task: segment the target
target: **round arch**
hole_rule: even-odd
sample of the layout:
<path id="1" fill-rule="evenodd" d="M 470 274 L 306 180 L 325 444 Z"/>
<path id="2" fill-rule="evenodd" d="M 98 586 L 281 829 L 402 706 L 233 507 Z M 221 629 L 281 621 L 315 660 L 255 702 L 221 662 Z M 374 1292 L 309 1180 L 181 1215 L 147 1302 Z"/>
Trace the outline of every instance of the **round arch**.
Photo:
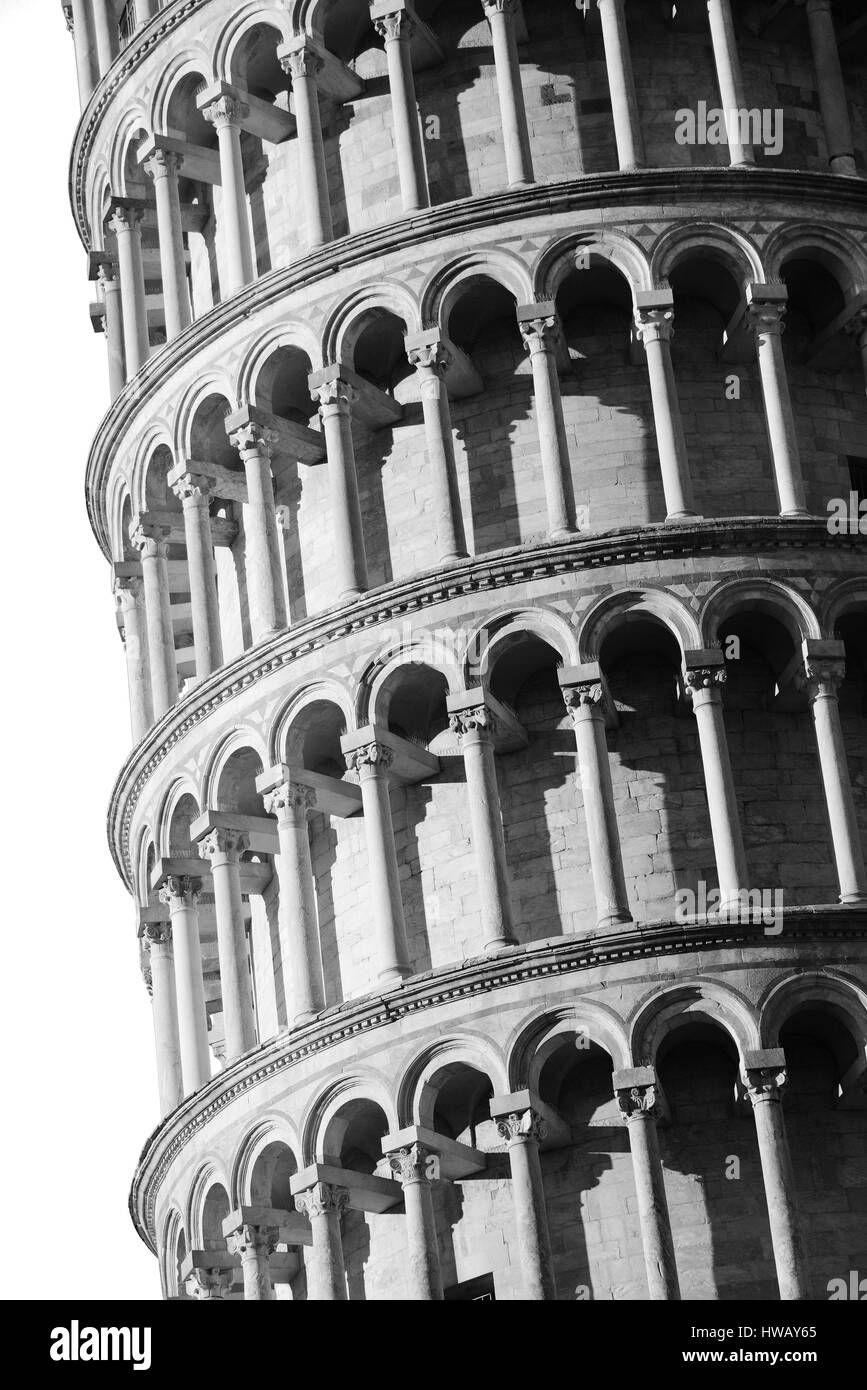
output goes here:
<path id="1" fill-rule="evenodd" d="M 168 121 L 172 100 L 177 90 L 186 79 L 193 77 L 200 79 L 205 85 L 211 85 L 216 79 L 210 56 L 204 44 L 194 42 L 170 61 L 155 84 L 149 112 L 150 128 L 154 134 L 165 136 L 169 134 Z"/>
<path id="2" fill-rule="evenodd" d="M 197 380 L 187 391 L 180 401 L 175 418 L 173 433 L 174 439 L 174 454 L 176 462 L 189 459 L 191 455 L 193 426 L 198 409 L 213 395 L 225 398 L 231 414 L 239 408 L 233 382 L 228 371 L 213 370 L 204 377 Z"/>
<path id="3" fill-rule="evenodd" d="M 748 608 L 765 613 L 781 622 L 797 645 L 807 638 L 822 638 L 822 629 L 818 617 L 804 598 L 792 588 L 779 580 L 736 579 L 721 582 L 705 599 L 700 618 L 701 639 L 698 646 L 711 647 L 717 643 L 719 629 L 724 620 L 740 609 Z"/>
<path id="4" fill-rule="evenodd" d="M 532 279 L 525 263 L 512 253 L 500 250 L 490 250 L 485 252 L 471 253 L 457 258 L 435 272 L 423 289 L 421 295 L 421 316 L 423 325 L 430 327 L 440 326 L 445 332 L 454 305 L 467 288 L 479 281 L 490 280 L 499 285 L 515 298 L 516 306 L 532 302 L 533 291 Z"/>
<path id="5" fill-rule="evenodd" d="M 623 1019 L 612 1009 L 595 1001 L 578 999 L 560 1008 L 543 1010 L 519 1024 L 506 1047 L 509 1093 L 526 1088 L 536 1093 L 541 1070 L 549 1056 L 561 1046 L 565 1037 L 581 1031 L 609 1055 L 616 1070 L 629 1066 L 629 1042 Z"/>
<path id="6" fill-rule="evenodd" d="M 302 723 L 305 711 L 310 711 L 312 706 L 326 704 L 335 706 L 343 716 L 347 731 L 355 731 L 354 704 L 350 691 L 335 676 L 330 676 L 295 691 L 277 712 L 268 733 L 269 766 L 282 762 L 297 765 L 299 744 L 303 739 Z"/>
<path id="7" fill-rule="evenodd" d="M 282 43 L 286 43 L 292 36 L 292 27 L 286 7 L 270 4 L 264 4 L 259 0 L 251 0 L 234 10 L 216 37 L 212 66 L 217 80 L 232 84 L 235 80 L 233 72 L 237 51 L 247 34 L 260 25 L 271 27 L 280 33 Z"/>
<path id="8" fill-rule="evenodd" d="M 496 663 L 506 650 L 530 638 L 537 638 L 552 648 L 565 665 L 573 665 L 577 659 L 577 648 L 574 631 L 564 617 L 553 610 L 541 606 L 533 609 L 506 609 L 492 615 L 471 633 L 462 656 L 462 677 L 464 688 L 469 689 L 488 681 Z"/>
<path id="9" fill-rule="evenodd" d="M 362 676 L 355 697 L 356 719 L 358 728 L 370 723 L 387 725 L 390 702 L 396 677 L 401 670 L 415 665 L 427 667 L 444 677 L 449 695 L 464 689 L 454 638 L 421 636 L 396 649 L 378 654 L 369 664 Z"/>
<path id="10" fill-rule="evenodd" d="M 702 1020 L 722 1028 L 736 1046 L 740 1059 L 746 1052 L 760 1047 L 757 1010 L 741 993 L 717 982 L 699 978 L 678 983 L 659 993 L 655 992 L 636 1007 L 628 1021 L 629 1050 L 633 1065 L 654 1065 L 659 1047 L 664 1038 L 687 1021 Z"/>
<path id="11" fill-rule="evenodd" d="M 507 1069 L 502 1053 L 490 1040 L 482 1035 L 468 1032 L 452 1034 L 429 1045 L 407 1065 L 398 1084 L 397 1095 L 398 1126 L 402 1127 L 413 1124 L 433 1129 L 436 1093 L 433 1082 L 439 1072 L 461 1066 L 481 1072 L 489 1077 L 495 1094 L 508 1094 Z"/>
<path id="12" fill-rule="evenodd" d="M 376 285 L 361 287 L 339 303 L 328 316 L 323 332 L 321 354 L 325 363 L 340 362 L 351 364 L 358 338 L 373 315 L 380 311 L 389 312 L 405 323 L 407 335 L 420 331 L 422 324 L 418 302 L 406 286 L 392 279 L 385 279 Z"/>
<path id="13" fill-rule="evenodd" d="M 292 1153 L 297 1163 L 301 1150 L 300 1137 L 286 1116 L 277 1113 L 263 1117 L 251 1132 L 246 1134 L 239 1145 L 232 1167 L 230 1198 L 233 1208 L 242 1205 L 270 1205 L 258 1201 L 253 1189 L 253 1179 L 257 1161 L 272 1144 L 281 1144 Z"/>
<path id="14" fill-rule="evenodd" d="M 581 621 L 578 636 L 578 660 L 580 664 L 598 660 L 606 637 L 619 626 L 629 623 L 655 621 L 668 630 L 676 640 L 682 652 L 702 646 L 701 631 L 696 618 L 680 599 L 661 589 L 627 590 L 608 595 L 590 608 Z"/>
<path id="15" fill-rule="evenodd" d="M 867 288 L 867 255 L 863 246 L 851 237 L 831 226 L 799 223 L 778 228 L 770 237 L 764 249 L 764 255 L 769 277 L 779 280 L 784 278 L 783 267 L 793 259 L 814 260 L 830 273 L 847 299 L 859 294 Z"/>
<path id="16" fill-rule="evenodd" d="M 867 992 L 858 982 L 839 973 L 827 971 L 807 971 L 771 982 L 759 1005 L 759 1028 L 763 1047 L 775 1048 L 780 1046 L 780 1033 L 788 1020 L 803 1007 L 813 1005 L 828 1011 L 842 1020 L 850 1030 L 863 1055 L 867 1056 Z"/>
<path id="17" fill-rule="evenodd" d="M 589 262 L 589 268 L 610 266 L 619 272 L 630 288 L 633 298 L 637 291 L 654 289 L 650 265 L 644 249 L 632 238 L 622 233 L 601 229 L 597 234 L 589 232 L 558 238 L 543 250 L 532 271 L 533 297 L 536 301 L 556 300 L 557 293 L 564 280 L 576 269 L 579 262 L 583 266 Z"/>
<path id="18" fill-rule="evenodd" d="M 216 810 L 215 800 L 219 792 L 221 777 L 233 755 L 244 750 L 252 751 L 260 760 L 263 768 L 268 766 L 267 758 L 268 750 L 262 734 L 255 728 L 246 725 L 237 727 L 228 733 L 220 740 L 212 751 L 202 777 L 202 789 L 201 806 L 203 810 Z"/>
<path id="19" fill-rule="evenodd" d="M 397 1129 L 397 1114 L 388 1078 L 373 1068 L 355 1071 L 337 1080 L 310 1104 L 301 1126 L 301 1143 L 302 1161 L 304 1165 L 325 1161 L 325 1144 L 333 1137 L 334 1131 L 329 1129 L 342 1110 L 354 1102 L 367 1102 L 379 1107 L 385 1114 L 390 1133 Z"/>
<path id="20" fill-rule="evenodd" d="M 650 258 L 652 282 L 654 286 L 667 281 L 678 265 L 697 256 L 716 260 L 728 270 L 739 284 L 746 280 L 761 283 L 767 280 L 761 255 L 755 245 L 746 237 L 730 228 L 702 222 L 696 222 L 678 226 L 663 233 L 654 247 Z"/>
<path id="21" fill-rule="evenodd" d="M 294 319 L 281 322 L 255 338 L 248 347 L 241 361 L 234 396 L 237 401 L 254 402 L 259 376 L 268 362 L 280 348 L 296 349 L 309 358 L 312 372 L 322 366 L 321 348 L 317 337 L 306 324 Z"/>

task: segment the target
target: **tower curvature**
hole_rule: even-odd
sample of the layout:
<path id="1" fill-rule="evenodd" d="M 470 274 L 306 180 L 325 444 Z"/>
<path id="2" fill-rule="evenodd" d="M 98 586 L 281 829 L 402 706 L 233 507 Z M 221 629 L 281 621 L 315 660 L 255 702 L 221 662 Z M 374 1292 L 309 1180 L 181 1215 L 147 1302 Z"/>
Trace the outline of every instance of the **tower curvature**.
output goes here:
<path id="1" fill-rule="evenodd" d="M 94 287 L 91 322 L 107 341 L 110 399 L 86 464 L 88 517 L 109 567 L 129 677 L 132 744 L 110 797 L 108 843 L 134 904 L 138 953 L 153 1012 L 160 1112 L 131 1184 L 131 1219 L 156 1258 L 166 1299 L 821 1299 L 867 1249 L 867 727 L 867 80 L 867 34 L 859 0 L 549 0 L 252 0 L 73 0 L 62 5 L 72 32 L 82 109 L 69 168 L 72 209 Z"/>

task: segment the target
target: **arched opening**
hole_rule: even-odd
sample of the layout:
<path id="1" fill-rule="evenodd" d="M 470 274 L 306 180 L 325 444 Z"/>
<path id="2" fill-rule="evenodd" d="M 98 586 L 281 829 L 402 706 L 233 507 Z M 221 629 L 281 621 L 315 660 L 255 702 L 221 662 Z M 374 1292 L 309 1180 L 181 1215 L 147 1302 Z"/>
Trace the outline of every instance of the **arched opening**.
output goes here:
<path id="1" fill-rule="evenodd" d="M 697 513 L 707 516 L 773 514 L 777 511 L 754 338 L 745 319 L 727 340 L 724 336 L 741 304 L 742 287 L 732 266 L 698 249 L 677 264 L 669 276 L 674 296 L 674 336 L 671 345 Z"/>
<path id="2" fill-rule="evenodd" d="M 244 499 L 246 495 L 243 464 L 228 438 L 224 424 L 233 409 L 225 396 L 218 392 L 210 392 L 196 407 L 188 427 L 188 458 L 190 471 L 195 473 L 197 464 L 208 466 L 201 470 L 212 482 L 208 505 L 216 568 L 218 601 L 224 659 L 228 661 L 252 645 L 252 631 L 246 569 L 246 539 L 244 529 Z"/>
<path id="3" fill-rule="evenodd" d="M 845 677 L 838 689 L 839 711 L 852 789 L 862 844 L 867 848 L 867 604 L 861 604 L 845 612 L 837 621 L 834 636 L 843 641 L 845 649 Z"/>
<path id="4" fill-rule="evenodd" d="M 297 1160 L 289 1146 L 280 1141 L 272 1141 L 258 1154 L 250 1177 L 250 1198 L 252 1204 L 290 1212 L 294 1212 L 294 1199 L 291 1192 L 291 1179 L 298 1170 Z"/>
<path id="5" fill-rule="evenodd" d="M 223 1233 L 223 1222 L 230 1215 L 231 1209 L 228 1195 L 224 1186 L 218 1182 L 210 1185 L 203 1204 L 201 1225 L 204 1250 L 210 1252 L 227 1251 L 227 1240 Z"/>
<path id="6" fill-rule="evenodd" d="M 218 175 L 218 140 L 215 128 L 204 119 L 196 104 L 198 93 L 207 85 L 202 74 L 190 73 L 179 82 L 171 95 L 166 114 L 166 135 L 194 148 L 192 154 L 204 153 L 204 158 L 186 158 L 179 171 L 179 189 L 186 255 L 189 261 L 189 283 L 193 315 L 197 317 L 219 303 L 221 298 L 217 227 L 220 194 L 214 192 Z"/>
<path id="7" fill-rule="evenodd" d="M 285 175 L 290 172 L 284 167 L 288 154 L 281 150 L 281 143 L 291 146 L 289 141 L 269 142 L 249 131 L 243 131 L 241 137 L 242 156 L 250 207 L 254 254 L 258 274 L 267 274 L 274 266 L 276 246 L 283 233 L 284 216 L 280 217 L 277 204 L 266 182 L 272 174 Z M 277 51 L 283 40 L 281 32 L 272 26 L 263 23 L 255 25 L 243 35 L 234 52 L 231 66 L 232 82 L 252 97 L 285 110 L 289 109 L 289 81 L 277 58 Z"/>
<path id="8" fill-rule="evenodd" d="M 196 674 L 190 586 L 182 503 L 168 483 L 168 476 L 174 465 L 173 455 L 167 445 L 160 445 L 154 451 L 148 463 L 145 476 L 145 521 L 152 517 L 156 524 L 171 527 L 167 542 L 167 565 L 172 628 L 179 690 L 183 694 L 186 681 L 195 682 Z"/>
<path id="9" fill-rule="evenodd" d="M 179 1226 L 171 1261 L 171 1270 L 173 1278 L 173 1293 L 178 1297 L 184 1297 L 184 1283 L 182 1275 L 183 1264 L 187 1254 L 187 1248 L 185 1234 L 183 1228 Z"/>

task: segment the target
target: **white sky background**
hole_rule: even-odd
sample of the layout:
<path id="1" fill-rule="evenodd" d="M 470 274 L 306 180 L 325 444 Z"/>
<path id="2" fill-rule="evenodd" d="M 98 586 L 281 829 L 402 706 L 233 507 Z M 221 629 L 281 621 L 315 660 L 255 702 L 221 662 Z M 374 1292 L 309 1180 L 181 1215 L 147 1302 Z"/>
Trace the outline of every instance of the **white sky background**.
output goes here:
<path id="1" fill-rule="evenodd" d="M 5 56 L 0 263 L 4 266 L 0 342 L 0 398 L 6 425 L 3 538 L 0 551 L 3 639 L 2 841 L 5 861 L 0 1007 L 4 1137 L 0 1149 L 0 1185 L 8 1216 L 27 1225 L 0 1266 L 0 1298 L 159 1298 L 157 1263 L 136 1234 L 127 1211 L 128 1187 L 142 1144 L 159 1117 L 149 1000 L 138 970 L 133 904 L 113 865 L 104 828 L 111 787 L 130 746 L 125 664 L 115 621 L 108 566 L 89 528 L 83 494 L 89 443 L 109 402 L 105 342 L 90 327 L 85 255 L 70 213 L 67 188 L 69 156 L 79 110 L 72 43 L 57 0 L 0 0 L 0 51 Z"/>

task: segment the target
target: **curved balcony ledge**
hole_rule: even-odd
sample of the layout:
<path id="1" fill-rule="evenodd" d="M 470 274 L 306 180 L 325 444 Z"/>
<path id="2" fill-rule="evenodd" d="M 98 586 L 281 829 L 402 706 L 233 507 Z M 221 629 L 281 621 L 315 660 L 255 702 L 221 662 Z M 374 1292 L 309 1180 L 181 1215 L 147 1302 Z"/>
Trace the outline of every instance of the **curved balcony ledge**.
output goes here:
<path id="1" fill-rule="evenodd" d="M 110 466 L 123 434 L 161 387 L 199 354 L 259 310 L 354 265 L 444 237 L 454 238 L 477 227 L 486 230 L 521 218 L 631 205 L 655 207 L 700 201 L 706 209 L 717 198 L 721 206 L 737 205 L 748 194 L 753 205 L 774 205 L 787 198 L 867 211 L 867 181 L 854 178 L 786 171 L 692 168 L 684 170 L 642 170 L 631 173 L 614 173 L 515 190 L 443 204 L 362 233 L 346 236 L 258 279 L 201 317 L 148 360 L 113 402 L 97 429 L 88 459 L 85 487 L 87 508 L 92 530 L 107 559 L 111 556 L 104 502 Z"/>
<path id="2" fill-rule="evenodd" d="M 353 601 L 325 611 L 255 645 L 194 687 L 151 728 L 143 741 L 131 751 L 116 781 L 109 804 L 107 829 L 110 849 L 121 878 L 132 892 L 129 835 L 133 812 L 146 784 L 175 745 L 198 723 L 253 684 L 307 654 L 355 632 L 397 620 L 461 596 L 502 589 L 528 580 L 669 558 L 682 559 L 706 554 L 737 555 L 834 548 L 834 553 L 863 551 L 863 539 L 857 535 L 830 535 L 824 519 L 805 520 L 759 517 L 736 517 L 680 523 L 661 523 L 639 528 L 620 528 L 589 538 L 519 547 L 487 554 L 441 569 L 429 571 L 372 590 Z"/>
<path id="3" fill-rule="evenodd" d="M 696 917 L 685 923 L 663 921 L 643 927 L 543 940 L 464 961 L 412 977 L 392 989 L 332 1007 L 308 1025 L 272 1039 L 243 1056 L 187 1098 L 152 1131 L 141 1152 L 129 1198 L 130 1213 L 141 1239 L 155 1252 L 154 1216 L 157 1193 L 177 1156 L 214 1115 L 284 1071 L 364 1033 L 394 1025 L 406 1017 L 480 994 L 604 966 L 609 969 L 654 957 L 698 954 L 704 962 L 713 953 L 749 950 L 752 963 L 759 951 L 770 965 L 781 952 L 787 970 L 799 968 L 801 947 L 813 946 L 804 963 L 815 966 L 815 947 L 867 942 L 867 908 L 819 905 L 787 909 L 784 935 L 766 936 L 759 922 L 725 922 Z"/>

